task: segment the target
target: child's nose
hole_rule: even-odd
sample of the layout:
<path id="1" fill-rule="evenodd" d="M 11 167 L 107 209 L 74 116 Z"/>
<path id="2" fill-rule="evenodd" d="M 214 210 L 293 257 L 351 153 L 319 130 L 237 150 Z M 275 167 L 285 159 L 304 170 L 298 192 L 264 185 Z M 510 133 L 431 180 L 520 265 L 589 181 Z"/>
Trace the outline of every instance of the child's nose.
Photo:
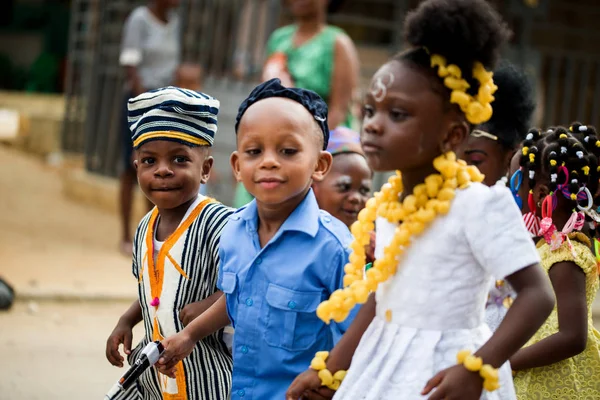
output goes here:
<path id="1" fill-rule="evenodd" d="M 167 163 L 160 163 L 157 167 L 155 171 L 155 176 L 162 177 L 167 177 L 173 175 L 173 172 Z"/>
<path id="2" fill-rule="evenodd" d="M 380 118 L 381 113 L 373 115 L 372 117 L 364 119 L 363 131 L 368 134 L 375 135 L 381 135 L 383 132 L 383 122 L 381 116 Z"/>
<path id="3" fill-rule="evenodd" d="M 261 167 L 270 169 L 274 168 L 278 168 L 280 164 L 279 163 L 277 156 L 272 152 L 265 152 L 261 163 Z"/>

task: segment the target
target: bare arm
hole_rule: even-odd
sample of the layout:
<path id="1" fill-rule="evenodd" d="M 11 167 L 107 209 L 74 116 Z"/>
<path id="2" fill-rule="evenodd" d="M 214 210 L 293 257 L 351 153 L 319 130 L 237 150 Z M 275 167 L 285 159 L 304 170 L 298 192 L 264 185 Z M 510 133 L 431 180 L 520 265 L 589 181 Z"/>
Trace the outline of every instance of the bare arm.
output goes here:
<path id="1" fill-rule="evenodd" d="M 139 301 L 136 300 L 120 318 L 116 326 L 107 340 L 106 347 L 106 356 L 109 362 L 114 365 L 123 368 L 124 358 L 119 352 L 119 346 L 123 343 L 123 350 L 126 355 L 131 354 L 132 334 L 132 328 L 142 320 L 142 313 Z"/>
<path id="2" fill-rule="evenodd" d="M 475 353 L 489 364 L 495 367 L 499 367 L 523 346 L 545 321 L 555 305 L 551 287 L 539 263 L 516 272 L 506 278 L 518 294 L 516 299 L 497 330 L 487 343 Z"/>
<path id="3" fill-rule="evenodd" d="M 332 75 L 331 89 L 328 106 L 329 108 L 328 123 L 331 129 L 333 129 L 343 123 L 348 113 L 351 109 L 351 104 L 354 92 L 358 84 L 359 70 L 359 61 L 356 49 L 351 39 L 346 34 L 339 34 L 336 39 L 334 53 L 334 69 Z"/>
<path id="4" fill-rule="evenodd" d="M 120 320 L 130 326 L 133 327 L 143 320 L 141 306 L 138 300 L 135 300 L 128 309 L 121 317 Z"/>
<path id="5" fill-rule="evenodd" d="M 376 310 L 376 305 L 375 294 L 372 293 L 365 304 L 361 308 L 349 328 L 335 347 L 331 351 L 327 363 L 327 368 L 334 373 L 340 370 L 347 370 L 350 366 L 351 361 L 357 347 L 364 333 L 367 329 L 375 316 Z M 318 390 L 321 386 L 321 381 L 318 377 L 316 371 L 309 369 L 297 377 L 289 388 L 286 395 L 286 399 L 291 400 L 297 400 L 307 391 Z M 308 398 L 312 398 L 309 393 Z"/>
<path id="6" fill-rule="evenodd" d="M 535 264 L 514 273 L 506 278 L 516 291 L 518 296 L 496 332 L 475 354 L 483 359 L 484 364 L 489 364 L 496 368 L 500 367 L 511 356 L 519 350 L 544 322 L 552 310 L 554 303 L 550 285 L 546 276 L 539 264 Z M 435 387 L 435 392 L 429 396 L 428 400 L 441 400 L 445 398 L 477 398 L 481 396 L 483 382 L 478 373 L 470 372 L 461 365 L 456 365 L 440 372 L 430 379 L 423 390 L 422 395 L 429 395 Z"/>
<path id="7" fill-rule="evenodd" d="M 226 306 L 226 296 L 222 296 L 217 299 L 213 305 L 197 318 L 190 322 L 190 324 L 181 332 L 188 335 L 193 342 L 197 342 L 209 335 L 221 329 L 230 324 Z"/>
<path id="8" fill-rule="evenodd" d="M 226 307 L 226 296 L 221 296 L 211 307 L 202 314 L 193 320 L 180 332 L 162 341 L 165 350 L 161 357 L 157 366 L 160 372 L 169 376 L 174 377 L 174 368 L 177 363 L 189 355 L 192 351 L 197 342 L 203 339 L 207 336 L 225 327 L 230 323 Z"/>
<path id="9" fill-rule="evenodd" d="M 180 319 L 185 327 L 188 325 L 196 318 L 208 310 L 217 300 L 223 296 L 223 292 L 218 291 L 203 300 L 186 305 L 180 312 Z"/>
<path id="10" fill-rule="evenodd" d="M 584 272 L 574 262 L 562 262 L 556 264 L 550 269 L 549 274 L 556 296 L 559 327 L 559 332 L 548 337 L 537 343 L 519 350 L 511 359 L 511 365 L 514 370 L 520 370 L 534 368 L 549 365 L 572 357 L 582 352 L 587 344 L 587 332 L 588 328 L 586 294 L 585 288 L 586 278 Z"/>

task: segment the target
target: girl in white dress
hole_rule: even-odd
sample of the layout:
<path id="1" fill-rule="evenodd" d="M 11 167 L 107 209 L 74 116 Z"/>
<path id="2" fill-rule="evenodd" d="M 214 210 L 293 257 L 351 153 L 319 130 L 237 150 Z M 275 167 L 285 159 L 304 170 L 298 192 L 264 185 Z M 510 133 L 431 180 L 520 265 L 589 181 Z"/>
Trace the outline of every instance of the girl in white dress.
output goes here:
<path id="1" fill-rule="evenodd" d="M 499 15 L 483 0 L 427 0 L 408 16 L 405 23 L 407 40 L 413 47 L 382 66 L 372 79 L 370 92 L 366 94 L 361 141 L 370 165 L 376 171 L 400 170 L 402 178 L 394 176 L 368 204 L 352 231 L 356 239 L 344 283 L 349 286 L 319 306 L 317 313 L 323 319 L 344 320 L 352 303 L 364 303 L 348 331 L 329 355 L 318 353 L 309 370 L 299 376 L 288 389 L 287 398 L 291 400 L 331 398 L 337 388 L 334 399 L 439 400 L 515 399 L 510 368 L 506 362 L 540 327 L 551 311 L 553 304 L 552 290 L 539 264 L 539 258 L 509 190 L 498 186 L 490 187 L 477 183 L 477 173 L 455 160 L 451 152 L 464 142 L 473 126 L 488 121 L 491 115 L 490 98 L 482 91 L 494 92 L 489 71 L 507 34 Z M 519 295 L 493 337 L 484 320 L 484 307 L 491 279 L 506 279 Z M 377 215 L 376 262 L 363 278 L 360 263 L 365 259 L 360 250 Z M 463 349 L 473 351 L 476 358 L 464 359 Z"/>

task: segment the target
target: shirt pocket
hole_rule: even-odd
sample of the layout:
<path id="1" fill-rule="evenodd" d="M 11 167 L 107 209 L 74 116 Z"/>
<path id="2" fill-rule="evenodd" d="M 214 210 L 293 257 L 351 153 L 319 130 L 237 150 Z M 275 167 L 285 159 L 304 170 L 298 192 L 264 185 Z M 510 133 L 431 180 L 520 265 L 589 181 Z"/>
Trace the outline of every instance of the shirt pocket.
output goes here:
<path id="1" fill-rule="evenodd" d="M 269 284 L 266 295 L 267 308 L 266 313 L 266 323 L 265 340 L 268 345 L 292 351 L 299 351 L 308 349 L 313 345 L 320 329 L 321 322 L 316 315 L 316 310 L 322 299 L 322 291 L 297 291 L 273 284 Z"/>
<path id="2" fill-rule="evenodd" d="M 235 273 L 231 272 L 224 272 L 221 280 L 220 289 L 226 296 L 227 312 L 229 318 L 233 326 L 235 323 L 235 319 L 237 308 L 236 301 L 230 301 L 230 296 L 233 296 L 234 300 L 237 295 L 235 293 L 237 285 L 237 277 Z"/>
<path id="3" fill-rule="evenodd" d="M 223 293 L 230 295 L 234 293 L 236 286 L 237 282 L 237 278 L 235 273 L 231 272 L 223 272 L 223 274 L 221 282 L 221 289 Z"/>

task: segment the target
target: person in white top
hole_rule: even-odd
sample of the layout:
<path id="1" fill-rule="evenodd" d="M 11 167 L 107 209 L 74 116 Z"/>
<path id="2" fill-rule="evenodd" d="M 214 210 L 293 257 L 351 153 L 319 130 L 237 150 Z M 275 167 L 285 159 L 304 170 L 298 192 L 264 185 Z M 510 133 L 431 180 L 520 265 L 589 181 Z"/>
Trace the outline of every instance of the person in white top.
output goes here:
<path id="1" fill-rule="evenodd" d="M 139 95 L 147 91 L 167 86 L 173 84 L 176 70 L 181 60 L 180 19 L 175 9 L 179 6 L 180 0 L 152 0 L 145 5 L 135 8 L 127 18 L 123 30 L 119 65 L 125 69 L 126 75 L 126 82 L 124 90 L 121 122 L 122 170 L 120 176 L 120 202 L 122 229 L 121 236 L 121 251 L 126 255 L 130 256 L 133 248 L 130 224 L 133 194 L 133 189 L 136 184 L 131 137 L 127 121 L 127 102 L 129 98 Z"/>
<path id="2" fill-rule="evenodd" d="M 491 73 L 501 45 L 508 36 L 504 22 L 485 0 L 425 0 L 405 21 L 406 40 L 413 47 L 382 66 L 373 77 L 363 108 L 362 144 L 370 165 L 376 171 L 400 170 L 401 177 L 393 177 L 367 206 L 352 230 L 356 240 L 344 280 L 348 287 L 319 306 L 317 312 L 322 318 L 340 320 L 346 315 L 348 303 L 364 302 L 351 326 L 324 362 L 314 360 L 311 368 L 299 376 L 288 389 L 287 399 L 332 397 L 338 400 L 412 400 L 421 399 L 516 400 L 508 359 L 527 342 L 549 315 L 554 304 L 552 290 L 539 264 L 539 257 L 508 188 L 468 182 L 481 180 L 478 170 L 456 161 L 452 152 L 465 141 L 472 127 L 491 118 L 494 87 Z M 519 295 L 494 335 L 484 321 L 484 308 L 491 279 L 507 279 Z M 361 246 L 373 225 L 368 222 L 381 214 L 394 222 L 377 218 L 376 261 L 363 278 Z M 334 375 L 334 380 L 328 379 L 323 367 Z M 463 350 L 475 352 L 467 357 Z M 324 358 L 324 353 L 317 353 L 316 358 Z"/>

